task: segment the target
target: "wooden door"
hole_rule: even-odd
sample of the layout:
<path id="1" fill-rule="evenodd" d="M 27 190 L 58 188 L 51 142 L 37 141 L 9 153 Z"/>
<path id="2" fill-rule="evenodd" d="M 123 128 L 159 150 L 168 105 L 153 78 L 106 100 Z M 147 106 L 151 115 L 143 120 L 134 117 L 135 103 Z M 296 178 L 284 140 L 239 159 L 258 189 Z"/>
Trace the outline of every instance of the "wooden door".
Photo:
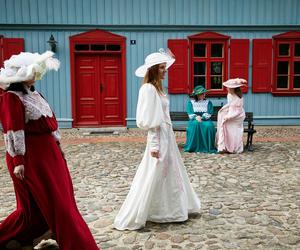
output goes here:
<path id="1" fill-rule="evenodd" d="M 100 65 L 101 69 L 101 94 L 100 98 L 101 106 L 101 111 L 100 116 L 101 120 L 101 124 L 106 125 L 122 125 L 122 117 L 123 119 L 122 110 L 123 110 L 122 105 L 123 105 L 122 100 L 122 95 L 121 72 L 121 59 L 120 55 L 106 55 L 101 57 L 101 61 Z"/>
<path id="2" fill-rule="evenodd" d="M 81 54 L 76 56 L 76 89 L 75 87 L 76 103 L 75 126 L 82 127 L 119 126 L 123 124 L 122 104 L 123 100 L 122 101 L 121 66 L 120 68 L 121 60 L 119 55 L 97 55 Z"/>
<path id="3" fill-rule="evenodd" d="M 99 66 L 98 57 L 93 55 L 77 55 L 76 58 L 76 87 L 75 91 L 76 95 L 76 116 L 75 118 L 77 126 L 94 126 L 99 125 L 100 119 L 97 110 L 99 106 L 99 79 L 98 70 Z"/>

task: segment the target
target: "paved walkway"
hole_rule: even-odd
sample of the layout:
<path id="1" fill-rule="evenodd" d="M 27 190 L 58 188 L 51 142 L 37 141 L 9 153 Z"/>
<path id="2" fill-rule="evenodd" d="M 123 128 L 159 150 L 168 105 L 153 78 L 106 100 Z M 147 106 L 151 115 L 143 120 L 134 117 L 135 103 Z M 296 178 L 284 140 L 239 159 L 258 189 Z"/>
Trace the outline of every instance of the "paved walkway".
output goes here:
<path id="1" fill-rule="evenodd" d="M 148 223 L 145 229 L 132 232 L 120 232 L 112 228 L 112 222 L 122 203 L 128 191 L 137 167 L 142 157 L 145 146 L 145 133 L 135 129 L 128 132 L 115 135 L 110 134 L 86 135 L 81 131 L 75 129 L 63 130 L 63 145 L 75 187 L 75 192 L 79 208 L 101 248 L 118 250 L 135 249 L 270 249 L 300 249 L 300 127 L 257 127 L 258 133 L 254 135 L 254 153 L 246 152 L 239 155 L 199 154 L 182 152 L 182 148 L 185 138 L 184 133 L 176 133 L 178 143 L 191 181 L 202 202 L 202 214 L 192 217 L 185 223 L 158 224 Z M 5 167 L 3 140 L 0 141 L 0 220 L 7 216 L 15 207 L 15 200 L 11 181 Z"/>

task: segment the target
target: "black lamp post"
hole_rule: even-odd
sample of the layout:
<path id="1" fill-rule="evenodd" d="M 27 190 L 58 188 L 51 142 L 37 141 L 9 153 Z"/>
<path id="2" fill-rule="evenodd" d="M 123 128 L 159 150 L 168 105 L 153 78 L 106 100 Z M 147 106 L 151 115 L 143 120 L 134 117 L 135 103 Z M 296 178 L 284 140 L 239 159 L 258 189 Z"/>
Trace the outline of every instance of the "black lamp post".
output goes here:
<path id="1" fill-rule="evenodd" d="M 56 47 L 57 41 L 55 41 L 54 37 L 51 33 L 51 35 L 48 41 L 46 42 L 49 43 L 51 50 L 51 51 L 55 53 L 56 51 Z"/>

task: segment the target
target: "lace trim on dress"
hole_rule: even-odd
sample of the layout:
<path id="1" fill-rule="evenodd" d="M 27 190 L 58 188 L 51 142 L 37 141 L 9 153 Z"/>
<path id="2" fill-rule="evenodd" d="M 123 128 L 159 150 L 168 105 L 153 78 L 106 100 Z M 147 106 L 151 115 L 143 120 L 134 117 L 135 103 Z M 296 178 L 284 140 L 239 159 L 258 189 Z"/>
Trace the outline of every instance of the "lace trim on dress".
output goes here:
<path id="1" fill-rule="evenodd" d="M 37 120 L 43 116 L 46 117 L 53 117 L 53 113 L 49 105 L 41 95 L 36 91 L 32 92 L 28 90 L 28 94 L 25 94 L 25 95 L 20 92 L 12 91 L 8 91 L 15 94 L 20 98 L 24 105 L 25 109 L 25 120 L 26 124 L 29 120 Z"/>
<path id="2" fill-rule="evenodd" d="M 54 136 L 55 141 L 60 141 L 61 139 L 61 135 L 59 129 L 57 129 L 57 130 L 52 132 L 53 138 Z"/>
<path id="3" fill-rule="evenodd" d="M 194 112 L 207 112 L 208 102 L 208 100 L 201 100 L 203 101 L 199 100 L 200 101 L 191 100 L 191 101 L 193 108 Z"/>
<path id="4" fill-rule="evenodd" d="M 194 119 L 197 115 L 195 114 L 190 114 L 188 115 L 190 120 Z"/>
<path id="5" fill-rule="evenodd" d="M 207 113 L 204 113 L 202 116 L 206 119 L 210 119 L 211 118 L 211 114 Z"/>
<path id="6" fill-rule="evenodd" d="M 4 138 L 6 149 L 9 154 L 11 157 L 15 157 L 17 155 L 25 155 L 25 137 L 24 130 L 20 130 L 16 131 L 9 130 L 5 135 L 4 133 Z"/>

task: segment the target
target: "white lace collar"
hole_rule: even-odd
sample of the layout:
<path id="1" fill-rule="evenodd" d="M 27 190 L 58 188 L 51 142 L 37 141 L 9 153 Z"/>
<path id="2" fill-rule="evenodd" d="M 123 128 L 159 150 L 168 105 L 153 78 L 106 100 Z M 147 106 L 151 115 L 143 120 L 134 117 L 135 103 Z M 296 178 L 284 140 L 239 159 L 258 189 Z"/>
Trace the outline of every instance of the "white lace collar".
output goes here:
<path id="1" fill-rule="evenodd" d="M 208 106 L 208 100 L 206 99 L 204 100 L 197 100 L 199 101 L 191 100 L 191 101 L 193 108 L 194 112 L 207 112 Z"/>
<path id="2" fill-rule="evenodd" d="M 28 89 L 28 94 L 24 94 L 18 91 L 8 91 L 15 94 L 20 98 L 24 105 L 25 109 L 25 120 L 26 124 L 29 120 L 37 120 L 43 116 L 46 117 L 53 117 L 53 113 L 49 105 L 43 97 L 36 91 L 33 92 Z"/>

